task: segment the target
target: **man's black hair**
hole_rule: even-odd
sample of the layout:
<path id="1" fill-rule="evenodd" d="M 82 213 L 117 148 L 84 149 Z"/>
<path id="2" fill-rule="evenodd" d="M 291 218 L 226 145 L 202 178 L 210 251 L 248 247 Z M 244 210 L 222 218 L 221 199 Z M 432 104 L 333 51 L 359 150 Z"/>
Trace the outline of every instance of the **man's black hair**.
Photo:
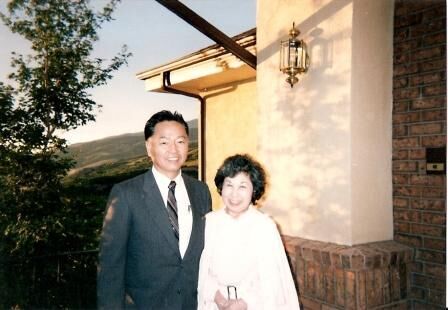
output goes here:
<path id="1" fill-rule="evenodd" d="M 158 112 L 151 116 L 151 118 L 147 121 L 145 125 L 144 132 L 145 140 L 146 140 L 154 134 L 154 131 L 157 124 L 164 121 L 173 121 L 177 122 L 183 126 L 184 126 L 187 135 L 189 134 L 189 130 L 188 125 L 181 114 L 176 111 L 173 114 L 171 111 L 163 110 L 159 112 Z"/>

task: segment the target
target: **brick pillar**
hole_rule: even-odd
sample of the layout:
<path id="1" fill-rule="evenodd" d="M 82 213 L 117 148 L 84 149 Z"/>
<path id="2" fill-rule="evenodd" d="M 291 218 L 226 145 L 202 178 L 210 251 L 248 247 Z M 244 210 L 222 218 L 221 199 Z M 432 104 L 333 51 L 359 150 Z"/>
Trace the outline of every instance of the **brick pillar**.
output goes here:
<path id="1" fill-rule="evenodd" d="M 284 236 L 285 244 L 297 282 L 301 304 L 304 310 L 311 309 L 371 309 L 375 308 L 388 309 L 407 309 L 408 305 L 407 301 L 410 281 L 409 277 L 413 252 L 411 248 L 393 241 L 376 242 L 353 246 L 348 246 Z"/>
<path id="2" fill-rule="evenodd" d="M 440 148 L 446 146 L 446 0 L 395 0 L 393 100 L 393 192 L 394 240 L 413 247 L 415 252 L 415 262 L 412 267 L 411 280 L 411 299 L 413 309 L 445 309 L 446 219 L 446 174 L 427 174 L 426 169 L 426 152 L 428 148 Z"/>

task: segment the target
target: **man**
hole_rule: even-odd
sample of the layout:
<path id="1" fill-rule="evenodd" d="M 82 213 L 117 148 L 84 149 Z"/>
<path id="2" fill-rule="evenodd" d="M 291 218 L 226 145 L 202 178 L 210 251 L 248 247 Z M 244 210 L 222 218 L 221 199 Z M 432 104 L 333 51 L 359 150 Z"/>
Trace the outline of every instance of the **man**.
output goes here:
<path id="1" fill-rule="evenodd" d="M 187 158 L 188 150 L 188 126 L 181 114 L 162 111 L 153 115 L 147 122 L 144 129 L 147 152 L 153 163 L 152 169 L 143 174 L 118 184 L 112 188 L 108 201 L 101 238 L 97 284 L 98 307 L 102 309 L 117 309 L 131 307 L 142 309 L 172 310 L 197 309 L 197 286 L 199 262 L 204 243 L 204 215 L 211 210 L 211 198 L 209 190 L 205 184 L 182 173 L 181 168 Z"/>

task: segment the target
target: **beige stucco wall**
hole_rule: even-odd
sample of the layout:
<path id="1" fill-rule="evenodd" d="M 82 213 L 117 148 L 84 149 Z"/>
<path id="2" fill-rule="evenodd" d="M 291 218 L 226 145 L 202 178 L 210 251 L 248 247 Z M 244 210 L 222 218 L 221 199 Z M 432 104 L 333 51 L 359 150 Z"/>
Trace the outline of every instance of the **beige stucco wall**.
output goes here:
<path id="1" fill-rule="evenodd" d="M 391 139 L 392 73 L 392 21 L 393 1 L 339 0 L 257 0 L 257 81 L 258 133 L 258 157 L 265 163 L 270 175 L 271 185 L 262 209 L 273 216 L 284 234 L 322 241 L 351 245 L 366 242 L 392 239 Z M 311 56 L 311 68 L 292 89 L 284 80 L 285 76 L 278 69 L 280 40 L 284 39 L 294 20 L 301 32 L 301 36 L 309 45 Z"/>
<path id="2" fill-rule="evenodd" d="M 352 60 L 351 125 L 351 149 L 352 219 L 352 242 L 356 244 L 384 239 L 393 239 L 392 180 L 392 111 L 393 25 L 393 1 L 388 0 L 374 1 L 356 0 L 354 4 L 353 34 L 352 38 L 354 51 Z"/>
<path id="3" fill-rule="evenodd" d="M 257 118 L 256 95 L 256 83 L 255 78 L 246 81 L 231 84 L 214 90 L 207 94 L 202 92 L 205 99 L 206 128 L 205 132 L 206 140 L 206 181 L 212 194 L 213 206 L 214 209 L 221 207 L 221 200 L 216 190 L 214 179 L 217 170 L 226 157 L 239 153 L 247 153 L 256 156 L 257 142 Z"/>

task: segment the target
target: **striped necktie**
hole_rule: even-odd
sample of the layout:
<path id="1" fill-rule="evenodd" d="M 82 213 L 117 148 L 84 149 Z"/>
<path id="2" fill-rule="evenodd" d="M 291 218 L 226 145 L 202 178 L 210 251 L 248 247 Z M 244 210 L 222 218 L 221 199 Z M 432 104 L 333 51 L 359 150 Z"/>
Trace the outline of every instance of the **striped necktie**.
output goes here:
<path id="1" fill-rule="evenodd" d="M 170 222 L 174 233 L 177 239 L 179 239 L 179 230 L 178 217 L 178 213 L 177 202 L 175 196 L 175 189 L 176 185 L 175 181 L 171 181 L 168 187 L 169 189 L 167 199 L 167 209 L 169 217 Z"/>

